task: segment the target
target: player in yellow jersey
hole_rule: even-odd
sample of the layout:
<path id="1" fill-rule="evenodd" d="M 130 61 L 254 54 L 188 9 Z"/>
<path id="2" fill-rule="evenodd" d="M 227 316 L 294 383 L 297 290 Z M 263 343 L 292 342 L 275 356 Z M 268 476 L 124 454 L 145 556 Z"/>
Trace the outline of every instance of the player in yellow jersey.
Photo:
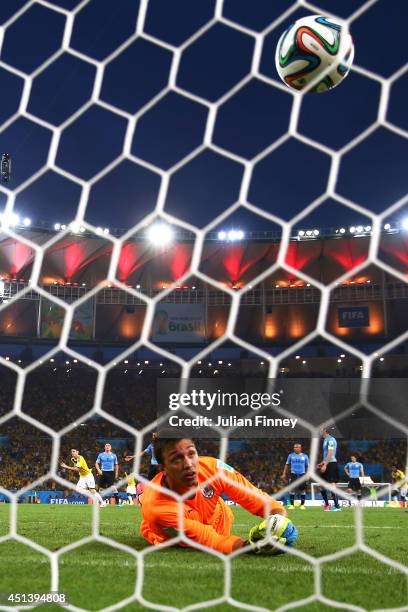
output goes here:
<path id="1" fill-rule="evenodd" d="M 71 449 L 71 459 L 72 467 L 63 462 L 61 463 L 61 467 L 79 474 L 79 478 L 76 489 L 80 492 L 87 489 L 97 501 L 100 507 L 104 507 L 105 503 L 100 495 L 96 490 L 94 477 L 91 470 L 87 465 L 86 461 L 82 455 L 80 455 L 78 449 Z"/>
<path id="2" fill-rule="evenodd" d="M 391 465 L 391 475 L 393 483 L 393 488 L 392 495 L 394 501 L 399 501 L 399 496 L 404 505 L 402 506 L 406 506 L 407 502 L 408 487 L 407 489 L 408 482 L 405 478 L 405 473 L 395 465 Z"/>
<path id="3" fill-rule="evenodd" d="M 133 504 L 134 503 L 134 499 L 137 498 L 136 483 L 135 475 L 131 474 L 129 475 L 125 472 L 124 474 L 126 478 L 127 482 L 126 492 L 129 502 Z"/>

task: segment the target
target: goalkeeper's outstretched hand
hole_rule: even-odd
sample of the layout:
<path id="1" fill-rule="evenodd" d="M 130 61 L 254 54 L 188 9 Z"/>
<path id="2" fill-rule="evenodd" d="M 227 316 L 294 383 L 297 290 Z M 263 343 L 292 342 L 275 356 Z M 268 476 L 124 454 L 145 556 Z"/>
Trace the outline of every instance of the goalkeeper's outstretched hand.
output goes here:
<path id="1" fill-rule="evenodd" d="M 279 514 L 269 516 L 268 520 L 264 520 L 249 531 L 248 542 L 251 546 L 253 552 L 258 553 L 263 552 L 271 554 L 277 554 L 285 552 L 276 546 L 277 541 L 283 546 L 293 547 L 298 537 L 298 530 L 290 519 Z"/>

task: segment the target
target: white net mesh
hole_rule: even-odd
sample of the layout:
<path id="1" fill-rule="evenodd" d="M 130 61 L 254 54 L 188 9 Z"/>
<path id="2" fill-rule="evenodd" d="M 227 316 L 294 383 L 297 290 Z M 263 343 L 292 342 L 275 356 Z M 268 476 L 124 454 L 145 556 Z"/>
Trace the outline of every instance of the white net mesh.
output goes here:
<path id="1" fill-rule="evenodd" d="M 58 346 L 42 357 L 49 359 L 62 350 L 70 357 L 91 365 L 98 373 L 94 405 L 81 419 L 97 414 L 134 436 L 140 452 L 144 435 L 154 429 L 156 422 L 140 431 L 102 410 L 102 398 L 107 375 L 115 362 L 103 365 L 87 359 L 68 345 L 74 309 L 98 293 L 100 286 L 94 287 L 73 304 L 51 295 L 40 286 L 40 275 L 45 251 L 70 231 L 69 227 L 40 246 L 13 228 L 11 221 L 17 196 L 50 169 L 80 186 L 81 196 L 74 222 L 97 234 L 99 229 L 84 221 L 91 189 L 123 159 L 132 160 L 159 175 L 161 182 L 154 212 L 120 238 L 106 233 L 104 237 L 114 245 L 106 281 L 145 301 L 147 309 L 141 338 L 119 357 L 124 359 L 139 347 L 144 346 L 180 365 L 184 388 L 194 365 L 227 339 L 259 356 L 269 364 L 269 377 L 276 377 L 282 360 L 319 335 L 362 361 L 361 403 L 368 405 L 367 394 L 374 361 L 379 355 L 368 355 L 328 333 L 326 326 L 331 292 L 337 282 L 325 285 L 289 266 L 286 257 L 292 228 L 330 196 L 345 206 L 367 216 L 373 226 L 368 259 L 353 270 L 354 274 L 371 263 L 405 281 L 405 276 L 378 258 L 382 226 L 387 217 L 406 203 L 406 195 L 381 214 L 376 214 L 336 192 L 341 157 L 349 152 L 381 126 L 406 140 L 408 133 L 387 120 L 390 88 L 407 71 L 408 63 L 388 78 L 355 64 L 352 71 L 380 84 L 381 92 L 376 121 L 337 152 L 300 133 L 298 126 L 303 100 L 302 93 L 291 91 L 293 100 L 288 131 L 250 161 L 213 144 L 214 127 L 220 105 L 246 85 L 255 76 L 271 87 L 288 92 L 285 86 L 259 72 L 264 40 L 271 31 L 283 28 L 296 10 L 302 8 L 314 13 L 328 14 L 326 9 L 302 0 L 294 2 L 260 33 L 224 17 L 223 0 L 216 1 L 213 18 L 177 47 L 144 32 L 148 0 L 141 0 L 134 33 L 101 62 L 71 47 L 74 20 L 91 1 L 85 0 L 70 10 L 45 0 L 33 0 L 23 5 L 1 28 L 1 42 L 10 27 L 35 4 L 62 15 L 65 22 L 61 47 L 29 75 L 2 60 L 0 66 L 24 80 L 18 111 L 1 126 L 1 133 L 18 118 L 24 117 L 52 132 L 46 163 L 14 189 L 5 185 L 0 187 L 7 200 L 2 220 L 2 232 L 36 251 L 29 286 L 13 298 L 17 300 L 34 288 L 41 296 L 58 304 L 67 312 Z M 215 228 L 240 206 L 282 227 L 282 236 L 276 263 L 252 282 L 260 282 L 277 269 L 286 270 L 315 285 L 322 293 L 316 330 L 276 357 L 235 336 L 234 330 L 243 293 L 218 285 L 232 300 L 226 333 L 191 359 L 184 360 L 153 344 L 150 339 L 150 331 L 157 303 L 173 290 L 172 286 L 152 299 L 116 279 L 116 273 L 122 246 L 137 231 L 147 226 L 159 215 L 165 220 L 193 233 L 196 239 L 189 272 L 178 283 L 192 275 L 206 283 L 218 284 L 199 270 L 204 240 L 207 232 Z M 249 201 L 248 194 L 255 165 L 291 137 L 330 156 L 330 171 L 325 192 L 289 222 L 259 209 Z M 50 469 L 43 477 L 14 494 L 0 488 L 11 500 L 8 533 L 0 538 L 0 543 L 15 540 L 45 555 L 51 563 L 51 590 L 59 591 L 59 563 L 62 556 L 90 542 L 100 542 L 130 555 L 137 563 L 138 573 L 133 595 L 106 609 L 117 609 L 136 602 L 153 609 L 173 610 L 170 593 L 168 605 L 153 604 L 142 595 L 146 567 L 155 567 L 149 560 L 153 547 L 139 551 L 99 534 L 99 508 L 93 507 L 92 534 L 53 552 L 19 533 L 17 523 L 17 503 L 19 495 L 50 479 L 66 484 L 57 474 L 61 437 L 76 426 L 72 423 L 57 433 L 21 410 L 26 377 L 43 362 L 39 359 L 24 368 L 2 357 L 0 362 L 18 374 L 13 410 L 0 418 L 0 426 L 14 416 L 27 422 L 51 437 L 53 442 Z M 238 201 L 201 230 L 167 213 L 165 205 L 171 177 L 205 148 L 239 162 L 244 168 Z M 215 25 L 221 23 L 235 31 L 248 35 L 254 43 L 251 67 L 249 73 L 215 103 L 178 87 L 177 78 L 183 51 Z M 170 91 L 177 92 L 209 109 L 204 136 L 201 145 L 167 171 L 132 155 L 132 140 L 138 120 Z M 167 86 L 135 113 L 126 112 L 100 99 L 106 66 L 139 37 L 173 53 Z M 93 105 L 97 105 L 124 119 L 126 128 L 120 155 L 89 180 L 84 180 L 59 167 L 56 161 L 63 132 Z M 92 94 L 88 101 L 63 123 L 57 127 L 27 111 L 34 80 L 65 51 L 96 68 Z M 355 513 L 355 542 L 353 546 L 318 559 L 297 549 L 289 553 L 308 562 L 314 577 L 314 593 L 306 598 L 286 604 L 280 610 L 302 607 L 315 602 L 343 609 L 358 610 L 362 607 L 330 599 L 322 593 L 322 569 L 327 562 L 339 561 L 359 550 L 407 577 L 408 570 L 405 565 L 387 557 L 365 543 L 361 509 L 357 507 Z M 184 609 L 204 609 L 223 604 L 241 609 L 260 610 L 265 608 L 237 601 L 231 594 L 231 564 L 239 551 L 228 557 L 189 541 L 191 545 L 218 558 L 224 571 L 224 591 L 222 597 L 209 601 L 201 601 Z M 350 29 L 358 18 L 376 4 L 377 0 L 369 0 L 343 21 Z M 315 466 L 318 453 L 318 429 L 309 426 L 312 437 L 311 465 Z M 373 405 L 371 410 L 407 435 L 408 431 L 404 424 L 382 413 Z M 384 345 L 379 354 L 384 354 L 408 337 L 408 331 Z M 226 439 L 221 444 L 220 457 L 226 457 Z M 318 482 L 320 478 L 313 468 L 309 474 Z M 2 311 L 9 306 L 9 302 L 0 307 Z M 83 609 L 70 604 L 69 609 Z"/>

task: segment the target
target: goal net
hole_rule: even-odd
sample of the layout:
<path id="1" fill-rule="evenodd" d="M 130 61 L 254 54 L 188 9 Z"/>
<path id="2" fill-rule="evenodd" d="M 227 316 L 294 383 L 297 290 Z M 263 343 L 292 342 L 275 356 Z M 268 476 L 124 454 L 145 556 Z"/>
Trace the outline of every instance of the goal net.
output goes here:
<path id="1" fill-rule="evenodd" d="M 408 201 L 403 185 L 408 133 L 395 97 L 402 95 L 408 68 L 407 58 L 387 51 L 389 66 L 361 61 L 383 38 L 371 28 L 384 18 L 403 22 L 408 10 L 401 2 L 385 9 L 385 0 L 353 1 L 347 9 L 338 2 L 316 4 L 301 0 L 285 3 L 213 1 L 196 3 L 121 0 L 112 6 L 103 0 L 31 0 L 6 9 L 0 31 L 0 79 L 4 88 L 0 101 L 0 147 L 12 157 L 11 181 L 1 184 L 1 264 L 11 272 L 0 280 L 0 317 L 2 334 L 9 344 L 0 354 L 2 407 L 0 413 L 1 496 L 8 501 L 8 522 L 0 532 L 0 555 L 14 542 L 50 566 L 50 581 L 41 581 L 41 591 L 61 592 L 69 581 L 68 565 L 80 564 L 85 575 L 95 566 L 105 567 L 108 582 L 112 562 L 127 576 L 129 592 L 115 591 L 105 609 L 209 609 L 286 610 L 317 605 L 352 610 L 365 609 L 327 587 L 325 571 L 341 576 L 343 560 L 356 555 L 356 575 L 368 580 L 364 558 L 376 563 L 379 582 L 396 576 L 403 595 L 389 598 L 389 609 L 407 609 L 407 567 L 397 556 L 383 552 L 367 534 L 364 507 L 353 508 L 352 543 L 329 545 L 323 557 L 299 545 L 286 551 L 287 564 L 274 568 L 274 557 L 260 559 L 248 570 L 246 550 L 225 555 L 189 539 L 183 531 L 183 497 L 178 496 L 181 530 L 160 546 L 133 546 L 126 534 L 137 530 L 116 515 L 125 537 L 110 533 L 101 508 L 92 504 L 92 528 L 83 527 L 76 513 L 69 543 L 54 536 L 49 547 L 23 522 L 19 502 L 39 489 L 65 488 L 73 498 L 76 482 L 61 465 L 78 446 L 92 468 L 106 441 L 114 440 L 136 459 L 120 466 L 120 484 L 133 471 L 139 483 L 148 484 L 142 456 L 151 434 L 169 423 L 170 408 L 156 412 L 156 391 L 185 393 L 217 376 L 227 379 L 234 368 L 231 347 L 241 352 L 239 371 L 254 380 L 254 391 L 291 393 L 288 374 L 295 375 L 303 398 L 322 389 L 337 369 L 339 402 L 334 411 L 274 408 L 274 419 L 296 419 L 299 429 L 274 438 L 263 432 L 251 443 L 250 434 L 236 423 L 209 424 L 198 448 L 224 462 L 233 462 L 232 444 L 242 444 L 235 458 L 249 477 L 252 452 L 265 458 L 272 447 L 287 454 L 297 436 L 311 444 L 308 478 L 324 487 L 319 469 L 321 425 L 348 438 L 361 424 L 372 439 L 388 436 L 391 462 L 405 456 L 408 425 L 404 403 L 405 375 L 395 383 L 381 376 L 399 365 L 392 358 L 408 337 L 394 322 L 406 304 L 406 246 L 403 217 Z M 290 22 L 305 14 L 324 14 L 356 32 L 356 57 L 349 76 L 361 98 L 353 99 L 349 84 L 341 84 L 351 125 L 345 126 L 328 93 L 315 98 L 287 88 L 276 76 L 273 57 L 277 39 Z M 247 219 L 253 234 L 271 245 L 252 266 L 251 256 L 232 249 L 226 266 L 229 282 L 224 282 L 211 246 L 239 244 L 246 239 L 241 219 Z M 323 238 L 319 213 L 334 220 L 327 236 L 348 245 L 337 250 L 323 272 L 313 251 Z M 307 359 L 312 343 L 331 345 L 334 368 L 315 377 Z M 297 599 L 272 586 L 286 571 L 294 581 L 306 573 L 311 580 Z M 267 347 L 280 345 L 276 306 L 284 309 L 293 329 L 278 351 Z M 361 327 L 378 330 L 378 344 L 352 341 L 357 318 Z M 307 324 L 290 313 L 293 304 L 316 307 Z M 107 308 L 120 306 L 120 338 L 109 326 Z M 194 583 L 196 597 L 178 604 L 171 593 Z M 182 347 L 177 322 L 166 344 L 160 341 L 170 317 L 185 326 Z M 298 485 L 277 482 L 272 495 L 284 498 Z M 170 549 L 177 542 L 191 547 L 206 560 L 190 560 L 189 551 Z M 202 413 L 190 405 L 176 413 L 192 420 Z M 108 344 L 96 343 L 95 311 Z M 99 273 L 82 280 L 81 269 L 96 262 Z M 84 609 L 80 595 L 70 595 L 69 609 Z M 152 253 L 139 247 L 151 237 L 159 246 Z M 376 491 L 378 499 L 387 499 L 390 487 L 386 483 Z M 23 356 L 17 337 L 28 338 L 33 328 L 36 338 L 26 342 Z M 257 483 L 262 489 L 270 477 L 267 466 Z M 200 336 L 206 340 L 194 352 L 188 344 Z M 28 323 L 12 336 L 17 317 Z M 262 326 L 258 345 L 251 334 L 256 325 Z M 97 207 L 101 201 L 109 206 L 109 219 Z M 170 259 L 172 280 L 161 275 Z M 344 504 L 351 498 L 342 488 L 337 491 Z M 375 300 L 374 312 L 367 314 L 366 300 Z M 28 219 L 31 204 L 40 218 Z M 162 580 L 167 590 L 155 596 Z M 272 124 L 264 113 L 277 113 Z M 341 525 L 333 524 L 334 541 Z M 349 375 L 338 374 L 349 363 Z M 168 246 L 174 236 L 177 252 Z M 33 45 L 32 55 L 20 51 Z M 155 374 L 149 369 L 154 354 Z M 1 610 L 13 607 L 1 601 Z"/>

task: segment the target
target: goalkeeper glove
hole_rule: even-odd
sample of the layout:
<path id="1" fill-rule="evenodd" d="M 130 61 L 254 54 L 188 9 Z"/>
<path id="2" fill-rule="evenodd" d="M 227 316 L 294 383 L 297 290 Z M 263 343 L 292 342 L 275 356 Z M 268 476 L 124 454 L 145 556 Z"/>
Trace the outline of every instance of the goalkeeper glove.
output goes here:
<path id="1" fill-rule="evenodd" d="M 277 554 L 285 552 L 276 546 L 276 542 L 289 547 L 293 546 L 298 536 L 298 530 L 289 518 L 277 514 L 271 516 L 252 528 L 249 533 L 248 542 L 251 546 L 253 552 L 257 553 L 264 552 L 271 554 Z"/>

